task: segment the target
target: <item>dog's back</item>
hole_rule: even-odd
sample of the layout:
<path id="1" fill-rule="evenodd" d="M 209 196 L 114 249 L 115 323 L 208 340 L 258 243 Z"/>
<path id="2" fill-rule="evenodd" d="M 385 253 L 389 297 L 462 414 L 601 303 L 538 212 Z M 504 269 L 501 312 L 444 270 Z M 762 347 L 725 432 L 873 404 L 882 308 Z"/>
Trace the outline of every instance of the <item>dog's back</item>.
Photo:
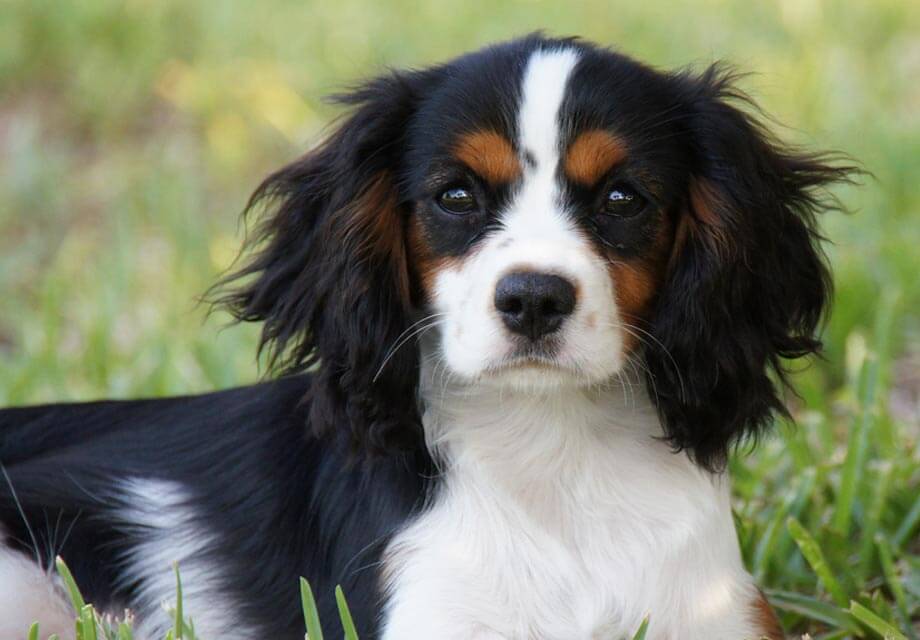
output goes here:
<path id="1" fill-rule="evenodd" d="M 199 396 L 166 399 L 65 404 L 0 410 L 0 455 L 5 477 L 0 479 L 0 520 L 6 540 L 0 554 L 0 584 L 38 580 L 32 558 L 50 575 L 57 554 L 65 558 L 87 600 L 115 615 L 129 608 L 143 618 L 140 637 L 160 637 L 169 617 L 158 609 L 175 598 L 174 558 L 185 580 L 184 607 L 205 637 L 300 637 L 303 632 L 297 604 L 297 579 L 304 574 L 314 583 L 325 619 L 334 620 L 333 587 L 340 582 L 351 590 L 359 620 L 373 620 L 376 583 L 361 572 L 379 553 L 388 528 L 405 518 L 419 489 L 414 486 L 398 504 L 372 489 L 378 474 L 393 482 L 394 468 L 349 467 L 347 451 L 332 440 L 310 437 L 304 414 L 309 378 L 300 376 L 261 385 Z M 45 616 L 43 631 L 62 617 L 51 597 L 59 589 L 45 581 L 43 587 L 10 594 L 0 602 L 0 618 L 23 635 L 39 610 Z M 337 500 L 336 496 L 359 496 L 359 492 L 318 492 L 315 488 L 355 483 L 366 487 L 362 506 Z M 250 621 L 247 628 L 229 628 L 240 619 Z M 352 536 L 339 536 L 342 527 L 351 530 Z"/>

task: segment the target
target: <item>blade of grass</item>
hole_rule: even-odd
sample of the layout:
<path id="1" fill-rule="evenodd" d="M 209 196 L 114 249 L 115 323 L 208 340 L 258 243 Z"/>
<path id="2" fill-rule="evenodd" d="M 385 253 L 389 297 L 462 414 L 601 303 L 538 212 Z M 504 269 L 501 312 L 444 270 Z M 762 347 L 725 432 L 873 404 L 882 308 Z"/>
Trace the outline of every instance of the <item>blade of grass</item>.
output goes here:
<path id="1" fill-rule="evenodd" d="M 880 635 L 887 640 L 908 640 L 901 632 L 870 610 L 857 602 L 852 601 L 850 605 L 850 612 L 854 617 L 876 633 Z"/>
<path id="2" fill-rule="evenodd" d="M 888 496 L 888 490 L 894 466 L 887 462 L 880 465 L 874 483 L 871 501 L 867 508 L 862 529 L 860 533 L 861 537 L 859 553 L 859 560 L 856 572 L 856 584 L 865 584 L 872 564 L 876 532 L 878 531 Z"/>
<path id="3" fill-rule="evenodd" d="M 765 532 L 760 538 L 754 552 L 754 559 L 753 563 L 756 578 L 763 578 L 766 574 L 767 568 L 779 540 L 784 531 L 783 524 L 794 505 L 803 503 L 812 493 L 817 475 L 814 468 L 810 468 L 803 471 L 795 490 L 788 493 L 778 507 Z"/>
<path id="4" fill-rule="evenodd" d="M 80 640 L 97 640 L 95 611 L 94 611 L 92 605 L 85 605 L 80 612 L 80 634 L 79 636 Z"/>
<path id="5" fill-rule="evenodd" d="M 181 640 L 183 637 L 183 628 L 184 624 L 183 613 L 183 609 L 182 586 L 179 571 L 178 563 L 173 564 L 176 581 L 176 605 L 174 615 L 174 622 L 175 636 L 177 640 Z"/>
<path id="6" fill-rule="evenodd" d="M 355 625 L 342 589 L 341 585 L 337 585 L 335 591 L 336 601 L 344 633 L 345 640 L 358 640 L 358 636 Z"/>
<path id="7" fill-rule="evenodd" d="M 307 633 L 309 640 L 323 640 L 317 607 L 312 591 L 309 584 L 305 578 L 300 577 L 300 585 L 302 605 Z"/>
<path id="8" fill-rule="evenodd" d="M 39 640 L 39 623 L 35 622 L 30 626 L 27 638 L 27 640 Z"/>
<path id="9" fill-rule="evenodd" d="M 918 636 L 911 626 L 907 597 L 895 566 L 893 551 L 889 542 L 882 534 L 876 534 L 875 540 L 882 569 L 885 580 L 894 598 L 896 607 L 908 634 L 912 640 L 918 640 Z"/>
<path id="10" fill-rule="evenodd" d="M 892 541 L 895 549 L 901 549 L 910 537 L 920 521 L 920 496 L 919 494 L 908 513 L 904 518 L 893 536 Z"/>
<path id="11" fill-rule="evenodd" d="M 791 592 L 776 590 L 765 590 L 770 603 L 779 609 L 800 615 L 811 621 L 816 621 L 845 630 L 860 637 L 864 636 L 862 630 L 854 621 L 847 611 L 813 597 Z"/>
<path id="12" fill-rule="evenodd" d="M 833 575 L 820 546 L 814 538 L 801 524 L 796 518 L 790 516 L 787 520 L 787 528 L 806 560 L 812 568 L 820 581 L 836 603 L 841 607 L 847 607 L 848 599 L 841 585 Z"/>
<path id="13" fill-rule="evenodd" d="M 642 622 L 640 626 L 637 630 L 635 634 L 633 635 L 632 640 L 645 640 L 647 632 L 649 625 L 649 617 L 646 617 Z"/>
<path id="14" fill-rule="evenodd" d="M 863 364 L 862 389 L 860 396 L 860 414 L 852 435 L 844 462 L 836 506 L 831 525 L 833 529 L 844 536 L 848 535 L 852 520 L 853 509 L 857 488 L 861 483 L 870 444 L 870 433 L 874 419 L 874 408 L 879 372 L 878 359 L 870 355 Z"/>
<path id="15" fill-rule="evenodd" d="M 70 597 L 73 606 L 76 611 L 80 613 L 86 604 L 69 569 L 61 557 L 57 555 L 56 562 L 57 572 L 63 581 Z"/>
<path id="16" fill-rule="evenodd" d="M 801 566 L 795 571 L 799 572 L 803 570 L 804 561 L 801 554 L 797 552 L 796 543 L 786 529 L 784 520 L 782 524 L 782 533 L 779 537 L 773 555 L 773 563 L 780 574 L 785 575 L 794 563 L 799 562 Z M 815 474 L 815 480 L 808 493 L 804 492 L 797 496 L 791 507 L 788 515 L 800 519 L 807 514 L 815 495 L 821 493 L 828 482 L 828 473 L 826 465 L 813 470 Z"/>
<path id="17" fill-rule="evenodd" d="M 887 370 L 890 358 L 888 352 L 892 325 L 899 294 L 895 289 L 883 292 L 875 315 L 874 332 L 874 353 L 870 353 L 863 362 L 860 378 L 861 386 L 859 400 L 860 415 L 850 439 L 844 463 L 835 511 L 832 518 L 831 527 L 845 538 L 849 533 L 853 517 L 853 509 L 858 487 L 862 486 L 870 444 L 873 439 L 871 435 L 876 426 L 875 405 L 880 383 L 881 370 Z M 865 540 L 866 544 L 861 550 L 871 550 L 871 544 L 874 533 L 873 529 Z M 864 579 L 862 563 L 857 572 L 859 581 Z"/>

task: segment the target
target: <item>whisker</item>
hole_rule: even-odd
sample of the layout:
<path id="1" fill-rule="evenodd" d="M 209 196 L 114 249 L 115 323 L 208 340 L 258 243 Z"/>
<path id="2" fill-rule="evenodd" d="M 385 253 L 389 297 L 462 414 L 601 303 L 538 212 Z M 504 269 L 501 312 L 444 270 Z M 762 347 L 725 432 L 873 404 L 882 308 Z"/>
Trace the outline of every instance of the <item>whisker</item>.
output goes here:
<path id="1" fill-rule="evenodd" d="M 686 390 L 683 378 L 680 369 L 677 364 L 676 360 L 668 349 L 661 341 L 648 331 L 630 323 L 621 322 L 615 323 L 607 323 L 607 326 L 622 329 L 642 342 L 648 344 L 641 336 L 631 333 L 634 331 L 638 332 L 653 342 L 655 346 L 661 349 L 668 358 L 677 376 L 680 388 L 681 397 L 686 397 Z"/>
<path id="2" fill-rule="evenodd" d="M 62 551 L 68 540 L 78 519 L 79 519 L 83 512 L 81 508 L 72 519 L 60 543 L 60 547 L 58 547 L 58 552 Z M 51 557 L 51 562 L 53 563 L 55 557 Z M 56 557 L 59 553 L 55 553 L 54 556 Z"/>
<path id="3" fill-rule="evenodd" d="M 424 323 L 434 318 L 446 315 L 445 313 L 434 313 L 424 317 L 413 323 L 399 334 L 394 341 L 394 344 L 399 342 L 403 337 L 419 325 Z M 391 351 L 397 347 L 391 347 L 386 356 L 385 357 L 389 356 Z"/>
<path id="4" fill-rule="evenodd" d="M 441 323 L 440 318 L 436 319 L 428 324 L 414 330 L 420 324 L 446 314 L 432 314 L 414 323 L 397 338 L 394 345 L 388 352 L 371 382 L 377 381 L 385 367 L 401 346 L 405 344 L 413 338 Z"/>
<path id="5" fill-rule="evenodd" d="M 41 561 L 39 551 L 39 546 L 34 532 L 30 524 L 27 516 L 16 492 L 5 466 L 0 462 L 0 469 L 12 496 L 15 505 L 28 533 L 32 543 L 32 548 L 35 555 L 36 562 L 41 566 Z"/>

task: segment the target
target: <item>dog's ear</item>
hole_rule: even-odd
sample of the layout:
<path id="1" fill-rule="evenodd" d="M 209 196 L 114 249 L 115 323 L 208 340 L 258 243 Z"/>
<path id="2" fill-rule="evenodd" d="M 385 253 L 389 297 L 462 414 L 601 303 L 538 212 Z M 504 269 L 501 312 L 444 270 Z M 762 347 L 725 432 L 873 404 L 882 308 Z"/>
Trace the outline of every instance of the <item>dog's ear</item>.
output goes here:
<path id="1" fill-rule="evenodd" d="M 398 184 L 407 126 L 432 78 L 430 73 L 388 74 L 336 99 L 352 107 L 352 112 L 320 147 L 269 176 L 253 194 L 248 210 L 260 209 L 263 216 L 248 244 L 251 256 L 245 266 L 219 283 L 217 301 L 239 320 L 263 322 L 260 347 L 267 350 L 273 370 L 288 373 L 302 371 L 318 364 L 310 393 L 310 421 L 314 430 L 346 429 L 351 442 L 375 452 L 417 442 L 419 421 L 416 403 L 418 352 L 412 343 L 386 354 L 409 327 L 412 310 L 405 239 L 406 209 Z"/>
<path id="2" fill-rule="evenodd" d="M 683 75 L 676 78 L 685 88 L 694 169 L 680 216 L 669 272 L 652 321 L 652 333 L 661 344 L 646 351 L 650 382 L 670 443 L 686 451 L 700 464 L 711 469 L 721 469 L 732 444 L 747 436 L 756 437 L 771 421 L 773 412 L 786 412 L 778 392 L 787 385 L 783 359 L 798 358 L 818 351 L 821 345 L 816 334 L 829 301 L 831 284 L 816 225 L 816 214 L 834 204 L 824 189 L 829 183 L 848 179 L 854 168 L 840 165 L 834 155 L 806 153 L 780 145 L 755 119 L 736 105 L 752 104 L 732 86 L 733 76 L 716 65 L 697 77 Z"/>

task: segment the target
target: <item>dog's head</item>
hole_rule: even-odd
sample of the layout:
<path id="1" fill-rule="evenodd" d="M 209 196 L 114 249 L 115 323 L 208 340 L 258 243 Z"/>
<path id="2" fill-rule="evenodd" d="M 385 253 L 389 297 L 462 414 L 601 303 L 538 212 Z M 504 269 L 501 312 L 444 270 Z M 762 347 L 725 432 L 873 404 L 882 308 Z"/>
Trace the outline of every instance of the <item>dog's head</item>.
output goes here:
<path id="1" fill-rule="evenodd" d="M 705 467 L 719 466 L 733 440 L 761 429 L 782 406 L 771 373 L 783 384 L 782 359 L 807 355 L 820 347 L 814 333 L 828 302 L 829 280 L 813 218 L 824 205 L 819 188 L 847 176 L 848 169 L 780 145 L 744 110 L 730 74 L 715 66 L 700 74 L 658 72 L 621 55 L 578 41 L 533 36 L 471 54 L 432 69 L 385 75 L 340 98 L 354 110 L 323 145 L 267 178 L 252 199 L 266 208 L 251 261 L 230 280 L 239 284 L 222 299 L 239 319 L 264 322 L 263 342 L 286 371 L 319 365 L 310 404 L 313 427 L 347 429 L 355 441 L 374 450 L 418 442 L 419 334 L 430 332 L 444 366 L 460 383 L 534 388 L 607 384 L 632 361 L 646 372 L 668 439 Z"/>

